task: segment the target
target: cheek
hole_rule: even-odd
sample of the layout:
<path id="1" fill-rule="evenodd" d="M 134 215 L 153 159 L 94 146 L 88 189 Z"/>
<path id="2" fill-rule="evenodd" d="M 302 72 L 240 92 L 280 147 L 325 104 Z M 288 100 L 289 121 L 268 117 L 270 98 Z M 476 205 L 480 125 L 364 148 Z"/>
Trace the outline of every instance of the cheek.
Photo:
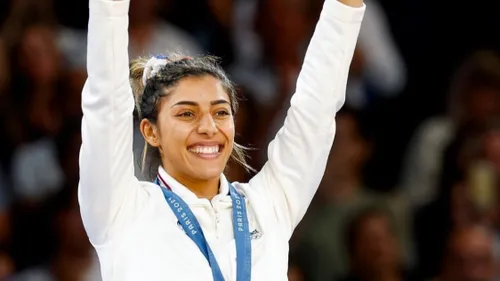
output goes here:
<path id="1" fill-rule="evenodd" d="M 231 119 L 219 123 L 218 126 L 219 132 L 223 134 L 230 142 L 233 142 L 234 141 L 235 131 L 235 125 L 234 120 L 232 117 Z"/>
<path id="2" fill-rule="evenodd" d="M 163 122 L 160 128 L 159 135 L 160 141 L 160 145 L 164 148 L 172 148 L 173 151 L 181 146 L 185 145 L 189 136 L 192 131 L 192 127 L 186 124 L 178 122 L 173 122 L 171 120 L 167 122 Z"/>

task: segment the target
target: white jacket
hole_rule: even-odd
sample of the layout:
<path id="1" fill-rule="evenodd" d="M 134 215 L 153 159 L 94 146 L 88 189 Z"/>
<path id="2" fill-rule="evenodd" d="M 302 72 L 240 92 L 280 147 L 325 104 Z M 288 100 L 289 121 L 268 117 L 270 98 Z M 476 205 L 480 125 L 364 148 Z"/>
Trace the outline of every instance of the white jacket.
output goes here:
<path id="1" fill-rule="evenodd" d="M 88 34 L 88 78 L 82 94 L 83 121 L 82 128 L 83 143 L 80 154 L 80 174 L 79 199 L 83 221 L 89 237 L 99 256 L 104 281 L 197 281 L 212 280 L 212 273 L 207 261 L 195 244 L 177 225 L 177 219 L 166 202 L 159 187 L 151 182 L 139 182 L 134 176 L 134 168 L 132 146 L 134 100 L 129 81 L 128 34 L 128 17 L 129 1 L 90 0 L 90 16 Z M 252 280 L 272 281 L 287 280 L 288 256 L 288 241 L 308 207 L 323 175 L 335 132 L 334 116 L 344 103 L 347 76 L 365 8 L 352 8 L 333 0 L 326 0 L 322 14 L 310 44 L 285 123 L 269 147 L 269 160 L 258 174 L 248 183 L 234 183 L 235 187 L 245 194 L 248 201 L 250 229 L 254 234 L 252 241 Z M 227 180 L 222 175 L 220 193 L 211 201 L 200 199 L 160 169 L 163 177 L 174 191 L 186 201 L 199 221 L 209 244 L 214 253 L 226 281 L 236 280 L 236 255 L 232 224 L 231 206 Z"/>

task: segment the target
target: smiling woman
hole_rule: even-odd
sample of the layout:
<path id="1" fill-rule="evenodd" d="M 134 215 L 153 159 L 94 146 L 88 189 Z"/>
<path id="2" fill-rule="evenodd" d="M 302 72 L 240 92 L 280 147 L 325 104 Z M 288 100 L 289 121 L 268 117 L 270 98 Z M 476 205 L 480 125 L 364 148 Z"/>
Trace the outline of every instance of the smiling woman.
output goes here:
<path id="1" fill-rule="evenodd" d="M 149 167 L 149 170 L 164 170 L 171 176 L 195 193 L 199 197 L 211 199 L 219 192 L 219 177 L 230 157 L 247 168 L 252 169 L 247 165 L 243 146 L 234 143 L 235 130 L 234 117 L 238 107 L 236 92 L 232 83 L 213 57 L 200 57 L 194 58 L 176 55 L 171 57 L 157 56 L 148 60 L 141 58 L 131 62 L 131 77 L 141 122 L 140 129 L 146 141 L 142 166 L 161 165 L 156 167 Z M 148 149 L 153 151 L 147 154 Z"/>
<path id="2" fill-rule="evenodd" d="M 246 166 L 243 148 L 234 142 L 235 128 L 234 121 L 237 105 L 234 86 L 213 58 L 205 57 L 160 56 L 128 62 L 128 0 L 90 0 L 87 62 L 88 78 L 81 97 L 83 109 L 79 196 L 80 208 L 86 231 L 99 256 L 104 281 L 158 281 L 162 280 L 215 281 L 287 280 L 288 243 L 293 231 L 304 215 L 321 181 L 335 133 L 334 117 L 344 102 L 348 72 L 364 12 L 362 0 L 327 0 L 306 55 L 284 126 L 269 145 L 267 164 L 247 183 L 229 182 L 223 173 L 230 157 Z M 152 157 L 143 161 L 150 165 L 157 159 L 155 182 L 141 182 L 134 176 L 133 133 L 133 118 L 134 104 L 141 118 L 140 129 Z"/>

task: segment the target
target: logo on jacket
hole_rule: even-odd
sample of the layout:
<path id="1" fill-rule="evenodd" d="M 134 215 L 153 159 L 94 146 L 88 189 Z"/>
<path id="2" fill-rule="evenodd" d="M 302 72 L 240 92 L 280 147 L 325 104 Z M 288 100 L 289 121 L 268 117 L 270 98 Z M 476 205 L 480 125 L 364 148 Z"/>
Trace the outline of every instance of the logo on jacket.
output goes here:
<path id="1" fill-rule="evenodd" d="M 257 229 L 254 229 L 254 230 L 250 232 L 250 237 L 252 240 L 256 240 L 261 238 L 262 237 L 262 233 Z M 177 222 L 177 224 L 180 230 L 185 233 L 185 231 L 180 222 Z"/>
<path id="2" fill-rule="evenodd" d="M 261 238 L 262 236 L 262 234 L 256 229 L 254 230 L 251 232 L 250 231 L 250 235 L 251 239 L 255 240 Z"/>

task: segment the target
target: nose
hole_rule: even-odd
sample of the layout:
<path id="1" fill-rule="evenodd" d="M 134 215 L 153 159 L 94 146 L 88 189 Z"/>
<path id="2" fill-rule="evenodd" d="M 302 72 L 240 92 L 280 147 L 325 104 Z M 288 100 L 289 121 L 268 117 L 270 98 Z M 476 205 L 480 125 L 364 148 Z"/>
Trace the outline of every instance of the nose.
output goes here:
<path id="1" fill-rule="evenodd" d="M 197 131 L 200 134 L 204 134 L 208 136 L 208 137 L 212 137 L 214 135 L 218 132 L 218 129 L 211 114 L 205 114 L 200 120 Z"/>

